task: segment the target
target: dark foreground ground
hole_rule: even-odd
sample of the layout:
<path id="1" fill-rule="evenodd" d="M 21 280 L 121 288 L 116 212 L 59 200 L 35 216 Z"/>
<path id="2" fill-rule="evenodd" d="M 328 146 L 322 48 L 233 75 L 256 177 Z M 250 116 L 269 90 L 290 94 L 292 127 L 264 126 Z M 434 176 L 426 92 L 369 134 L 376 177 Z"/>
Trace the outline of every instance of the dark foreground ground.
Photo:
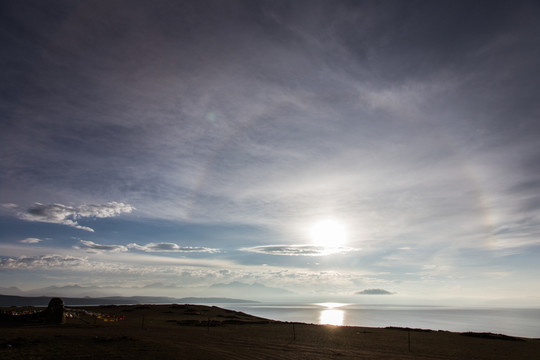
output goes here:
<path id="1" fill-rule="evenodd" d="M 540 340 L 503 337 L 486 334 L 462 334 L 447 332 L 381 328 L 341 327 L 275 322 L 220 308 L 195 305 L 136 305 L 132 306 L 105 306 L 84 308 L 94 314 L 79 313 L 79 318 L 67 319 L 64 324 L 54 325 L 0 323 L 0 359 L 236 359 L 540 359 Z M 98 318 L 96 314 L 115 316 L 107 319 Z M 123 316 L 124 320 L 110 321 Z"/>

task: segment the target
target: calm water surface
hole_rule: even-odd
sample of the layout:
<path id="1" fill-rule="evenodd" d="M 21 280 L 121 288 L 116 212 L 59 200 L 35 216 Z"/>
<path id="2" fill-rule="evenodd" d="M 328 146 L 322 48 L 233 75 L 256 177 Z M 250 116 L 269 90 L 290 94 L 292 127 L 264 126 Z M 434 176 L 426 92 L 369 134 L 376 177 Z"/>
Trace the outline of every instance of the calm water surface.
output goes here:
<path id="1" fill-rule="evenodd" d="M 509 335 L 533 338 L 540 338 L 540 308 L 528 309 L 493 308 L 463 308 L 441 307 L 423 307 L 363 305 L 331 303 L 313 304 L 266 304 L 258 303 L 226 306 L 228 308 L 271 319 L 284 321 L 353 326 L 380 327 L 394 326 L 463 332 L 467 331 L 499 333 Z"/>

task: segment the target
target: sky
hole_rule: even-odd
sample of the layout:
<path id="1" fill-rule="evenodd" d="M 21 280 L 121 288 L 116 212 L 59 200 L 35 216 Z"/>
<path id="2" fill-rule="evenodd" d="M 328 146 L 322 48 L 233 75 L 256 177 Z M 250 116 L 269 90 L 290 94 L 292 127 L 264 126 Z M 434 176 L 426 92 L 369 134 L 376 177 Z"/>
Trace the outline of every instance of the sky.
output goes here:
<path id="1" fill-rule="evenodd" d="M 526 307 L 540 304 L 540 81 L 540 5 L 535 1 L 209 1 L 126 0 L 66 1 L 5 0 L 0 3 L 0 289 L 3 293 L 42 294 L 52 285 L 58 294 L 111 295 L 222 296 L 260 300 L 292 298 L 365 303 L 501 304 Z"/>

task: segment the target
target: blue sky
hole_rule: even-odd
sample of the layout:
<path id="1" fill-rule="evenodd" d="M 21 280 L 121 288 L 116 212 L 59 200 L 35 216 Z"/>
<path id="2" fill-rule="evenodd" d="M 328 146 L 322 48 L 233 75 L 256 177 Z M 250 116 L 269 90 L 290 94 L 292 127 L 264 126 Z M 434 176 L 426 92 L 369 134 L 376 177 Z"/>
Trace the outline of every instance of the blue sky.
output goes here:
<path id="1" fill-rule="evenodd" d="M 540 247 L 540 90 L 536 77 L 540 64 L 539 5 L 533 1 L 430 2 L 368 1 L 116 1 L 81 2 L 59 1 L 2 1 L 1 8 L 0 138 L 2 157 L 0 177 L 0 288 L 14 286 L 26 292 L 50 286 L 78 285 L 96 293 L 184 296 L 222 295 L 213 284 L 259 284 L 307 299 L 401 302 L 538 304 L 540 267 L 537 263 Z M 384 289 L 392 295 L 368 295 L 370 289 Z M 257 298 L 257 291 L 237 295 Z"/>

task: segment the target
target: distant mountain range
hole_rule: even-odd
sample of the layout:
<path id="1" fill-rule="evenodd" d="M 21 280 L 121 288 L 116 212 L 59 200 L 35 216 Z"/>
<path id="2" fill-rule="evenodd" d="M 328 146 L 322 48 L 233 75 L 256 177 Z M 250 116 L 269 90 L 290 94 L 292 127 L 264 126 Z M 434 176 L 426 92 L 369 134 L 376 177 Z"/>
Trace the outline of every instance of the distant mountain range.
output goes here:
<path id="1" fill-rule="evenodd" d="M 19 296 L 54 296 L 77 297 L 101 297 L 110 295 L 109 290 L 116 290 L 119 288 L 98 287 L 90 286 L 86 287 L 78 285 L 67 285 L 65 286 L 52 286 L 24 291 L 16 287 L 0 287 L 0 294 Z"/>
<path id="2" fill-rule="evenodd" d="M 0 294 L 7 296 L 16 296 L 34 298 L 34 300 L 27 300 L 35 304 L 35 298 L 42 298 L 60 297 L 67 303 L 88 304 L 86 305 L 104 304 L 172 303 L 176 302 L 207 303 L 222 303 L 241 302 L 246 300 L 236 301 L 239 295 L 251 300 L 262 301 L 278 301 L 298 295 L 288 290 L 267 286 L 260 283 L 245 283 L 237 281 L 227 283 L 217 283 L 213 285 L 184 287 L 178 284 L 153 283 L 136 286 L 82 285 L 74 284 L 59 286 L 49 286 L 36 289 L 22 290 L 14 286 L 8 287 L 0 287 Z M 177 295 L 190 296 L 181 298 Z M 43 305 L 42 299 L 39 305 Z M 155 293 L 161 295 L 156 297 Z M 9 301 L 17 301 L 13 299 Z"/>
<path id="3" fill-rule="evenodd" d="M 162 297 L 140 296 L 133 296 L 131 297 L 84 297 L 80 298 L 62 297 L 64 304 L 68 306 L 87 305 L 103 305 L 142 304 L 178 303 L 183 304 L 187 303 L 194 304 L 214 304 L 237 303 L 256 303 L 256 301 L 228 298 L 217 298 L 211 297 L 207 298 L 189 297 L 184 298 Z M 0 295 L 0 306 L 46 306 L 52 297 L 48 296 L 29 297 L 9 295 Z"/>
<path id="4" fill-rule="evenodd" d="M 13 287 L 0 287 L 0 294 L 15 295 L 24 295 L 24 291 L 23 291 L 16 287 L 12 286 Z"/>
<path id="5" fill-rule="evenodd" d="M 218 296 L 224 296 L 228 297 L 233 296 L 236 294 L 245 294 L 245 295 L 258 300 L 261 299 L 267 300 L 268 299 L 282 298 L 294 294 L 290 291 L 280 288 L 269 287 L 259 283 L 248 284 L 236 281 L 229 283 L 219 283 L 211 285 L 207 290 L 207 294 L 214 294 Z"/>
<path id="6" fill-rule="evenodd" d="M 134 287 L 102 286 L 88 285 L 90 286 L 83 286 L 76 284 L 61 286 L 50 286 L 36 289 L 26 290 L 22 290 L 14 286 L 10 287 L 0 287 L 0 294 L 12 296 L 35 297 L 88 298 L 119 299 L 124 299 L 127 295 L 135 298 L 142 299 L 141 295 L 147 295 L 160 294 L 162 298 L 166 299 L 165 302 L 175 301 L 177 294 L 183 294 L 198 298 L 210 299 L 219 298 L 235 298 L 240 294 L 250 299 L 265 301 L 276 299 L 281 299 L 295 294 L 290 291 L 280 288 L 269 287 L 260 283 L 246 283 L 235 281 L 228 283 L 218 283 L 207 286 L 190 287 L 186 288 L 182 287 L 177 284 L 152 283 Z M 131 299 L 127 301 L 134 303 Z M 152 300 L 151 302 L 160 302 Z"/>
<path id="7" fill-rule="evenodd" d="M 229 283 L 219 283 L 211 285 L 210 288 L 213 289 L 219 288 L 220 289 L 233 289 L 237 290 L 246 289 L 253 291 L 267 291 L 272 292 L 278 294 L 291 294 L 291 292 L 285 289 L 269 287 L 265 285 L 258 283 L 249 284 L 236 281 Z"/>

